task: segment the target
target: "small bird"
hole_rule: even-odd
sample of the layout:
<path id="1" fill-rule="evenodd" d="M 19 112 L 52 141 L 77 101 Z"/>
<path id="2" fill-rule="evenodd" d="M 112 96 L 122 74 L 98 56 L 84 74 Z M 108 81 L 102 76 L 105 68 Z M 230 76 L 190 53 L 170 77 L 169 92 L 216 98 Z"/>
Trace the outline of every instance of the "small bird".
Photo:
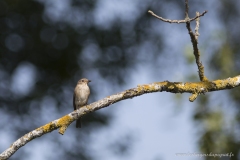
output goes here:
<path id="1" fill-rule="evenodd" d="M 90 82 L 92 81 L 85 78 L 83 78 L 79 80 L 75 88 L 73 98 L 73 102 L 74 110 L 79 109 L 81 107 L 85 106 L 87 104 L 90 93 L 90 89 L 88 85 L 89 81 Z M 79 118 L 76 122 L 76 128 L 81 128 L 81 118 Z"/>

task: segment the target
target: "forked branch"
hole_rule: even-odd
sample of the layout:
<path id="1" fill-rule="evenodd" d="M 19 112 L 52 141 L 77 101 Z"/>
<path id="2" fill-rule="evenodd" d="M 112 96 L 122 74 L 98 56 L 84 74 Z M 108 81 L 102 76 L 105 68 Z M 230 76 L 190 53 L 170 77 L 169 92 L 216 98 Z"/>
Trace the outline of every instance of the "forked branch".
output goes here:
<path id="1" fill-rule="evenodd" d="M 199 33 L 200 17 L 205 15 L 207 12 L 208 11 L 204 11 L 203 13 L 196 12 L 196 17 L 190 19 L 189 16 L 188 12 L 189 10 L 188 0 L 185 0 L 185 19 L 183 20 L 175 20 L 165 19 L 155 14 L 151 11 L 149 9 L 148 13 L 149 13 L 155 17 L 165 22 L 172 23 L 186 23 L 186 27 L 190 36 L 193 47 L 193 53 L 195 57 L 198 68 L 199 77 L 201 81 L 208 81 L 207 77 L 204 74 L 204 67 L 202 63 L 200 61 L 200 52 L 198 48 L 198 36 L 200 35 Z M 193 21 L 196 20 L 195 34 L 192 30 L 190 24 L 191 21 Z"/>

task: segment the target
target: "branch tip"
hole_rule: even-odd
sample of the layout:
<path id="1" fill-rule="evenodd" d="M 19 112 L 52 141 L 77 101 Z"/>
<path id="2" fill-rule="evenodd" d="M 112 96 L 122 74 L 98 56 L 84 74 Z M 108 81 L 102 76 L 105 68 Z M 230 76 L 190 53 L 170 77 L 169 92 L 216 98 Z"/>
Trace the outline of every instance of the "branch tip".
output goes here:
<path id="1" fill-rule="evenodd" d="M 60 127 L 58 132 L 60 133 L 58 134 L 64 135 L 65 132 L 67 128 L 67 126 L 62 126 L 63 127 Z"/>
<path id="2" fill-rule="evenodd" d="M 148 10 L 148 13 L 152 14 L 154 13 L 150 10 Z"/>
<path id="3" fill-rule="evenodd" d="M 199 93 L 194 93 L 189 97 L 189 101 L 192 102 L 197 98 L 198 94 Z"/>

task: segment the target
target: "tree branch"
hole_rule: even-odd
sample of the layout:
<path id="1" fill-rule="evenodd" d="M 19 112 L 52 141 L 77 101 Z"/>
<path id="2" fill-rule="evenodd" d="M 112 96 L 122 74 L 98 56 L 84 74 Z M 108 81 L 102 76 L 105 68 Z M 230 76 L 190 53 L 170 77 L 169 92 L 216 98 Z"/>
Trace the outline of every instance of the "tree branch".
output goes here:
<path id="1" fill-rule="evenodd" d="M 194 52 L 193 50 L 193 52 L 196 60 L 196 65 L 197 63 L 198 69 L 199 77 L 201 81 L 208 81 L 207 77 L 204 74 L 204 67 L 202 63 L 200 61 L 200 52 L 198 48 L 198 41 L 199 31 L 198 33 L 200 21 L 199 12 L 196 13 L 196 17 L 199 17 L 196 20 L 196 24 L 195 33 L 192 32 L 189 19 L 188 14 L 189 7 L 188 4 L 188 0 L 185 0 L 185 20 L 187 20 L 186 25 L 186 27 L 189 33 L 193 47 Z"/>
<path id="2" fill-rule="evenodd" d="M 152 14 L 155 17 L 165 22 L 172 23 L 186 23 L 186 27 L 189 33 L 193 47 L 193 53 L 195 57 L 198 68 L 199 77 L 201 81 L 208 81 L 207 77 L 204 74 L 204 67 L 202 63 L 200 61 L 200 52 L 198 48 L 198 36 L 200 35 L 198 31 L 199 29 L 200 21 L 200 17 L 207 13 L 207 11 L 205 11 L 201 14 L 198 13 L 200 12 L 196 12 L 196 17 L 190 19 L 188 13 L 189 9 L 188 0 L 185 0 L 185 19 L 183 20 L 175 20 L 165 19 L 161 17 L 160 17 L 149 10 L 148 13 Z M 194 20 L 196 20 L 195 34 L 194 32 L 193 34 L 190 24 L 190 22 Z"/>
<path id="3" fill-rule="evenodd" d="M 208 11 L 205 11 L 199 15 L 195 17 L 190 19 L 178 20 L 174 20 L 166 19 L 155 14 L 153 11 L 149 10 L 148 13 L 150 13 L 150 14 L 158 19 L 159 19 L 164 22 L 173 23 L 186 23 L 188 20 L 190 22 L 195 20 L 200 17 L 205 15 L 207 12 Z"/>
<path id="4" fill-rule="evenodd" d="M 223 80 L 208 81 L 196 82 L 185 82 L 187 83 L 179 82 L 169 82 L 169 81 L 150 83 L 152 84 L 139 85 L 135 88 L 129 89 L 125 91 L 109 96 L 103 99 L 93 103 L 85 106 L 66 115 L 62 117 L 36 129 L 28 133 L 16 141 L 6 150 L 0 154 L 0 159 L 3 160 L 10 158 L 18 149 L 25 145 L 32 140 L 43 135 L 59 128 L 59 133 L 63 135 L 69 125 L 74 121 L 86 114 L 100 109 L 123 100 L 136 97 L 147 93 L 160 92 L 164 91 L 174 93 L 189 93 L 193 94 L 188 98 L 191 102 L 195 100 L 199 94 L 203 94 L 209 92 L 221 90 L 234 88 L 240 86 L 240 75 L 232 78 L 228 78 Z"/>

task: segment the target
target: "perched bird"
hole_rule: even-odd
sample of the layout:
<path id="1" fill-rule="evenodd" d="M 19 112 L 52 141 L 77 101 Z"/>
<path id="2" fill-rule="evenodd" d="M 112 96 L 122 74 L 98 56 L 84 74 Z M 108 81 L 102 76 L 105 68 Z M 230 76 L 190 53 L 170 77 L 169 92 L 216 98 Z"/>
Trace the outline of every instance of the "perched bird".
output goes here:
<path id="1" fill-rule="evenodd" d="M 90 89 L 88 85 L 89 81 L 90 83 L 91 81 L 85 78 L 83 78 L 79 80 L 75 88 L 73 98 L 73 102 L 74 110 L 79 109 L 81 107 L 85 106 L 87 104 L 90 93 Z M 79 118 L 76 122 L 76 128 L 81 128 L 81 118 Z"/>

